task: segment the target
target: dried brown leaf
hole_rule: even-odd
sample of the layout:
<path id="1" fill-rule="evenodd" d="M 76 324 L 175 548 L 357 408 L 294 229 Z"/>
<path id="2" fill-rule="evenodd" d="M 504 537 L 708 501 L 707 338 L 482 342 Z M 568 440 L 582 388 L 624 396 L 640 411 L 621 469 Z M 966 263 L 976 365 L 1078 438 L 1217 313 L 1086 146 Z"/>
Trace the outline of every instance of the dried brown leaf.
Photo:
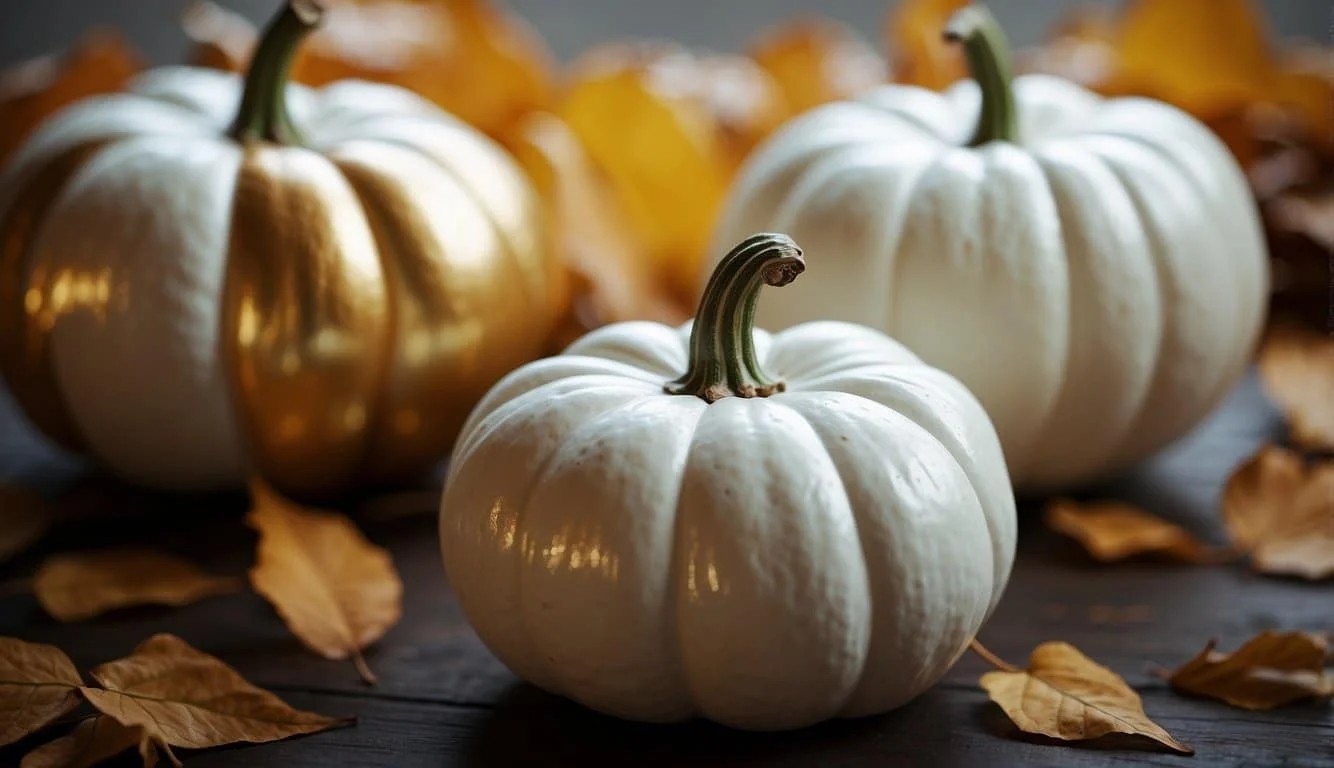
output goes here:
<path id="1" fill-rule="evenodd" d="M 979 683 L 1023 732 L 1069 741 L 1089 740 L 1114 733 L 1142 736 L 1181 754 L 1193 754 L 1193 749 L 1180 742 L 1146 716 L 1139 697 L 1121 677 L 1083 655 L 1078 649 L 1064 642 L 1046 642 L 1034 649 L 1027 670 L 1002 669 L 984 674 Z"/>
<path id="2" fill-rule="evenodd" d="M 38 730 L 78 706 L 77 691 L 82 682 L 72 662 L 61 650 L 53 646 L 27 642 L 14 638 L 0 637 L 0 745 L 10 744 Z"/>
<path id="3" fill-rule="evenodd" d="M 1260 375 L 1266 391 L 1284 413 L 1290 424 L 1292 439 L 1301 446 L 1314 449 L 1334 449 L 1334 337 L 1321 334 L 1302 325 L 1283 323 L 1274 326 L 1267 336 L 1259 356 Z"/>
<path id="4" fill-rule="evenodd" d="M 1334 460 L 1320 460 L 1308 467 L 1300 455 L 1287 449 L 1271 445 L 1265 447 L 1233 473 L 1224 489 L 1222 502 L 1225 523 L 1237 547 L 1250 555 L 1252 566 L 1262 573 L 1292 575 L 1314 580 L 1334 577 Z"/>
<path id="5" fill-rule="evenodd" d="M 240 579 L 207 574 L 188 561 L 160 551 L 141 549 L 118 549 L 53 555 L 41 565 L 33 580 L 33 588 L 39 602 L 52 617 L 65 622 L 84 620 L 118 608 L 146 605 L 184 606 L 210 596 L 239 591 L 244 583 Z"/>
<path id="6" fill-rule="evenodd" d="M 54 512 L 45 499 L 33 491 L 13 486 L 0 486 L 0 563 L 7 561 L 30 547 L 47 531 L 54 519 Z"/>
<path id="7" fill-rule="evenodd" d="M 162 747 L 206 748 L 238 743 L 263 743 L 326 730 L 353 722 L 292 708 L 276 696 L 247 682 L 240 674 L 216 658 L 198 650 L 174 635 L 158 634 L 141 643 L 130 657 L 101 665 L 90 673 L 102 688 L 84 687 L 81 692 L 93 706 L 125 727 L 140 728 L 148 739 Z"/>
<path id="8" fill-rule="evenodd" d="M 1182 692 L 1218 699 L 1236 707 L 1252 710 L 1267 710 L 1304 699 L 1331 695 L 1323 668 L 1328 646 L 1323 638 L 1309 633 L 1264 631 L 1231 654 L 1215 651 L 1216 641 L 1211 640 L 1198 655 L 1171 673 L 1167 679 L 1174 688 Z"/>
<path id="9" fill-rule="evenodd" d="M 30 751 L 22 760 L 19 768 L 89 768 L 132 748 L 139 747 L 145 768 L 153 768 L 157 762 L 156 749 L 150 740 L 144 738 L 144 731 L 138 727 L 126 727 L 104 714 L 83 720 L 72 732 Z"/>
<path id="10" fill-rule="evenodd" d="M 1048 504 L 1044 517 L 1047 527 L 1078 540 L 1090 555 L 1101 562 L 1113 562 L 1144 554 L 1156 554 L 1187 563 L 1218 562 L 1225 554 L 1201 543 L 1183 528 L 1126 503 L 1111 501 L 1080 503 L 1066 499 L 1055 499 Z"/>
<path id="11" fill-rule="evenodd" d="M 247 522 L 260 533 L 257 562 L 249 574 L 254 589 L 270 601 L 292 631 L 308 648 L 330 659 L 353 658 L 364 680 L 373 683 L 375 678 L 363 661 L 360 651 L 381 637 L 401 616 L 402 584 L 387 551 L 370 543 L 346 516 L 301 508 L 256 481 L 252 486 L 252 509 Z"/>

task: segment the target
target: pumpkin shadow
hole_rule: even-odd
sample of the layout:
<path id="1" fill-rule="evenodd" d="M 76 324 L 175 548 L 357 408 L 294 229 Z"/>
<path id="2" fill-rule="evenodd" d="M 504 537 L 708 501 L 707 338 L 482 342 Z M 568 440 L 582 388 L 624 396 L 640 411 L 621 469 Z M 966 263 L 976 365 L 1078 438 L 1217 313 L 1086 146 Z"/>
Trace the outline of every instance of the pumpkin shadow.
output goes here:
<path id="1" fill-rule="evenodd" d="M 660 725 L 630 722 L 603 715 L 524 683 L 512 688 L 464 746 L 462 765 L 471 768 L 502 766 L 628 766 L 806 766 L 827 764 L 833 758 L 839 763 L 874 764 L 913 753 L 917 745 L 911 737 L 902 738 L 909 722 L 940 717 L 928 694 L 904 708 L 888 714 L 852 720 L 835 720 L 799 730 L 767 733 L 740 731 L 701 720 L 678 724 Z M 931 764 L 949 766 L 956 762 L 947 755 L 933 755 Z"/>

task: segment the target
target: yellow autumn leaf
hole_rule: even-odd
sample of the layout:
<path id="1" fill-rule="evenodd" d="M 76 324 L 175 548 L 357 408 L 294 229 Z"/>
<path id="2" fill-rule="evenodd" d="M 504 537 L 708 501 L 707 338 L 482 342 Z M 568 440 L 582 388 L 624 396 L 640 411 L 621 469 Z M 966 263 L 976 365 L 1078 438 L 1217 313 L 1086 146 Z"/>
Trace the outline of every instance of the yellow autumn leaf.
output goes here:
<path id="1" fill-rule="evenodd" d="M 244 583 L 240 579 L 207 574 L 190 562 L 171 554 L 148 549 L 114 549 L 53 555 L 43 562 L 33 579 L 33 590 L 40 604 L 54 618 L 67 622 L 84 620 L 118 608 L 146 605 L 183 606 L 211 596 L 239 591 Z"/>
<path id="2" fill-rule="evenodd" d="M 402 584 L 387 551 L 369 542 L 351 521 L 343 515 L 305 509 L 283 498 L 261 483 L 252 483 L 252 508 L 246 520 L 260 535 L 256 564 L 250 572 L 251 585 L 272 604 L 294 634 L 310 649 L 329 659 L 353 659 L 363 679 L 372 684 L 375 680 L 360 652 L 380 637 L 401 618 Z"/>
<path id="3" fill-rule="evenodd" d="M 20 768 L 91 768 L 132 748 L 139 747 L 144 768 L 154 768 L 157 762 L 156 749 L 150 740 L 145 739 L 142 728 L 124 726 L 106 715 L 98 715 L 84 720 L 70 733 L 36 748 L 26 754 L 20 764 Z"/>
<path id="4" fill-rule="evenodd" d="M 72 662 L 60 649 L 50 645 L 26 642 L 15 638 L 0 637 L 0 745 L 10 744 L 40 729 L 78 705 L 77 689 L 83 683 Z"/>
<path id="5" fill-rule="evenodd" d="M 1334 576 L 1334 460 L 1317 460 L 1309 466 L 1298 453 L 1271 444 L 1263 448 L 1234 472 L 1225 486 L 1222 499 L 1224 520 L 1237 547 L 1250 555 L 1252 566 L 1262 573 L 1293 575 L 1315 580 Z"/>
<path id="6" fill-rule="evenodd" d="M 1186 693 L 1214 698 L 1243 709 L 1266 710 L 1305 699 L 1330 695 L 1330 686 L 1323 668 L 1328 648 L 1323 638 L 1309 633 L 1264 631 L 1231 654 L 1216 651 L 1216 641 L 1211 640 L 1198 655 L 1170 673 L 1167 679 L 1174 688 Z"/>
<path id="7" fill-rule="evenodd" d="M 1267 334 L 1259 355 L 1258 366 L 1264 390 L 1284 413 L 1290 425 L 1292 438 L 1299 445 L 1313 449 L 1334 449 L 1334 338 L 1296 323 L 1278 323 Z M 1334 225 L 1326 220 L 1324 226 L 1334 230 Z"/>
<path id="8" fill-rule="evenodd" d="M 146 738 L 164 750 L 177 765 L 171 746 L 199 749 L 238 743 L 262 743 L 322 731 L 353 722 L 292 708 L 270 692 L 257 688 L 220 660 L 198 650 L 174 635 L 158 634 L 141 643 L 130 657 L 100 665 L 89 674 L 101 687 L 83 687 L 81 693 L 96 709 L 127 728 L 140 728 Z"/>
<path id="9" fill-rule="evenodd" d="M 1189 563 L 1204 563 L 1221 561 L 1227 554 L 1202 544 L 1183 528 L 1123 502 L 1111 501 L 1080 503 L 1066 499 L 1055 499 L 1048 504 L 1044 518 L 1048 527 L 1079 541 L 1090 555 L 1102 562 L 1113 562 L 1144 554 L 1154 554 Z"/>
<path id="10" fill-rule="evenodd" d="M 979 683 L 1022 731 L 1068 741 L 1090 740 L 1114 733 L 1141 736 L 1181 754 L 1193 754 L 1193 749 L 1178 741 L 1146 715 L 1140 698 L 1119 675 L 1089 659 L 1073 646 L 1063 642 L 1046 642 L 1033 651 L 1027 669 L 1002 669 L 984 674 Z"/>

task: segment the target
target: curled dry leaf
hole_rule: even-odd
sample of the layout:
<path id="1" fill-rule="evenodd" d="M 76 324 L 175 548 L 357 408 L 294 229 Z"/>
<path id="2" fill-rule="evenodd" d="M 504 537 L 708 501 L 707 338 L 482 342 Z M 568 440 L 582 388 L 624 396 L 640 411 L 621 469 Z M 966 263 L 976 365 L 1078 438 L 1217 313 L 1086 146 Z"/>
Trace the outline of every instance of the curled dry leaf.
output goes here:
<path id="1" fill-rule="evenodd" d="M 317 86 L 345 79 L 364 79 L 407 87 L 495 137 L 503 134 L 521 115 L 548 105 L 552 86 L 552 61 L 542 41 L 522 20 L 482 0 L 439 0 L 435 2 L 413 2 L 406 0 L 367 0 L 332 4 L 321 27 L 303 47 L 292 69 L 295 81 Z M 245 18 L 206 2 L 198 2 L 183 18 L 183 27 L 196 46 L 192 59 L 195 63 L 236 71 L 246 66 L 257 35 Z"/>
<path id="2" fill-rule="evenodd" d="M 247 682 L 240 674 L 216 658 L 198 650 L 174 635 L 158 634 L 141 643 L 129 657 L 98 666 L 90 674 L 102 687 L 82 687 L 83 696 L 98 710 L 124 727 L 141 729 L 145 739 L 163 748 L 171 756 L 169 747 L 206 748 L 245 742 L 263 743 L 321 731 L 353 722 L 292 708 L 276 696 Z"/>
<path id="3" fill-rule="evenodd" d="M 141 69 L 139 57 L 117 33 L 106 31 L 99 31 L 87 35 L 63 56 L 46 56 L 17 65 L 0 74 L 0 168 L 4 165 L 40 122 L 60 109 L 82 98 L 118 90 Z"/>
<path id="4" fill-rule="evenodd" d="M 27 642 L 14 638 L 0 637 L 0 745 L 10 744 L 34 732 L 78 706 L 77 691 L 82 682 L 72 662 L 61 650 L 53 646 Z"/>
<path id="5" fill-rule="evenodd" d="M 748 152 L 787 117 L 788 110 L 778 86 L 763 68 L 743 56 L 697 56 L 682 47 L 665 44 L 612 44 L 591 51 L 573 65 L 571 81 L 557 112 L 578 138 L 596 169 L 607 181 L 655 271 L 681 301 L 693 304 L 701 267 L 717 215 L 735 171 Z"/>
<path id="6" fill-rule="evenodd" d="M 652 270 L 641 243 L 630 230 L 624 212 L 590 162 L 578 140 L 563 121 L 549 113 L 534 113 L 523 120 L 507 143 L 536 184 L 546 202 L 561 253 L 576 285 L 568 327 L 561 340 L 566 343 L 603 324 L 628 320 L 650 320 L 674 324 L 683 321 L 688 314 L 683 305 L 672 300 L 663 289 Z"/>
<path id="7" fill-rule="evenodd" d="M 26 550 L 44 534 L 54 520 L 54 511 L 42 496 L 30 490 L 12 486 L 0 485 L 0 563 L 5 562 Z"/>
<path id="8" fill-rule="evenodd" d="M 1102 562 L 1113 562 L 1144 554 L 1154 554 L 1189 563 L 1218 562 L 1227 554 L 1202 544 L 1181 527 L 1126 503 L 1110 501 L 1083 504 L 1067 499 L 1055 499 L 1048 504 L 1044 517 L 1047 527 L 1078 540 L 1090 555 Z"/>
<path id="9" fill-rule="evenodd" d="M 1193 750 L 1176 739 L 1147 717 L 1139 697 L 1121 677 L 1085 656 L 1075 647 L 1063 642 L 1046 642 L 1034 649 L 1027 670 L 1018 670 L 1001 661 L 1002 670 L 985 673 L 979 683 L 1022 731 L 1068 741 L 1090 740 L 1114 733 L 1142 736 L 1181 754 L 1193 754 Z"/>
<path id="10" fill-rule="evenodd" d="M 1222 503 L 1225 523 L 1236 546 L 1249 554 L 1254 568 L 1263 573 L 1293 575 L 1313 580 L 1334 576 L 1334 461 L 1323 460 L 1308 467 L 1298 453 L 1270 444 L 1235 471 L 1224 488 Z"/>
<path id="11" fill-rule="evenodd" d="M 887 29 L 888 49 L 892 52 L 894 80 L 898 82 L 940 90 L 968 76 L 968 69 L 960 47 L 947 42 L 942 38 L 942 31 L 956 11 L 969 4 L 971 0 L 905 0 L 898 4 L 888 19 Z"/>
<path id="12" fill-rule="evenodd" d="M 55 619 L 67 622 L 84 620 L 118 608 L 146 605 L 183 606 L 211 596 L 239 591 L 244 584 L 239 578 L 209 575 L 190 562 L 168 553 L 144 549 L 118 549 L 53 555 L 43 562 L 33 579 L 33 590 L 40 604 Z"/>
<path id="13" fill-rule="evenodd" d="M 360 651 L 380 638 L 401 616 L 402 584 L 387 551 L 370 543 L 346 516 L 304 509 L 281 497 L 261 483 L 252 483 L 252 506 L 247 522 L 260 533 L 256 564 L 249 573 L 253 587 L 271 603 L 295 635 L 310 649 L 329 659 L 353 658 L 363 679 L 372 684 L 375 679 L 362 658 Z"/>
<path id="14" fill-rule="evenodd" d="M 84 720 L 70 733 L 34 749 L 24 756 L 19 768 L 89 768 L 137 746 L 145 768 L 153 768 L 157 762 L 157 753 L 152 741 L 145 738 L 142 728 L 124 726 L 106 715 L 98 715 Z"/>
<path id="15" fill-rule="evenodd" d="M 1284 413 L 1290 424 L 1292 440 L 1300 446 L 1315 449 L 1334 449 L 1334 338 L 1319 333 L 1304 326 L 1293 323 L 1281 323 L 1274 326 L 1267 335 L 1259 356 L 1259 372 L 1266 391 Z"/>
<path id="16" fill-rule="evenodd" d="M 1309 633 L 1264 631 L 1231 654 L 1215 651 L 1216 641 L 1211 640 L 1200 653 L 1167 676 L 1169 683 L 1178 691 L 1218 699 L 1236 707 L 1252 710 L 1271 709 L 1304 699 L 1330 695 L 1330 687 L 1323 668 L 1328 646 L 1323 638 Z"/>
<path id="17" fill-rule="evenodd" d="M 852 98 L 884 82 L 887 68 L 884 60 L 856 31 L 841 23 L 820 17 L 798 19 L 766 32 L 749 49 L 750 56 L 769 73 L 782 90 L 789 109 L 794 114 L 831 101 Z"/>

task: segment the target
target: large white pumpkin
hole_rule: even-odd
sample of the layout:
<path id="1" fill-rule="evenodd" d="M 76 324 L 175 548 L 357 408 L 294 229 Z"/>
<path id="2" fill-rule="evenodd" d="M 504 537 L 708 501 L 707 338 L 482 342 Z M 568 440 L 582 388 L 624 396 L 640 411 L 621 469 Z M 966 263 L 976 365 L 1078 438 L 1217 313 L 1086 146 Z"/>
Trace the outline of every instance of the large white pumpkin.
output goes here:
<path id="1" fill-rule="evenodd" d="M 750 158 L 731 194 L 716 236 L 721 244 L 758 229 L 788 232 L 815 254 L 809 279 L 760 303 L 759 323 L 773 329 L 827 317 L 878 327 L 968 384 L 996 424 L 1016 485 L 1043 489 L 1086 481 L 1145 455 L 1189 429 L 1223 397 L 1243 372 L 1262 320 L 1267 290 L 1267 262 L 1257 216 L 1245 179 L 1225 147 L 1204 126 L 1170 105 L 1143 99 L 1103 99 L 1065 80 L 1034 75 L 1010 81 L 1003 40 L 986 11 L 969 7 L 951 22 L 952 34 L 963 40 L 975 78 L 940 94 L 914 87 L 890 86 L 809 112 L 783 128 Z"/>
<path id="2" fill-rule="evenodd" d="M 93 456 L 125 479 L 159 488 L 201 490 L 241 486 L 253 472 L 288 495 L 328 496 L 358 485 L 397 481 L 440 463 L 474 402 L 501 376 L 540 353 L 561 309 L 560 264 L 546 242 L 539 201 L 517 165 L 492 141 L 408 90 L 349 80 L 315 91 L 285 82 L 298 42 L 321 18 L 318 3 L 291 0 L 266 32 L 247 78 L 184 66 L 152 70 L 133 81 L 128 92 L 86 100 L 47 121 L 0 177 L 0 373 L 31 420 L 53 440 Z"/>
<path id="3" fill-rule="evenodd" d="M 744 729 L 802 727 L 830 717 L 874 714 L 902 705 L 939 679 L 965 648 L 999 598 L 1010 571 L 1015 541 L 1014 502 L 997 438 L 981 407 L 962 385 L 875 330 L 838 322 L 809 323 L 773 336 L 752 329 L 749 312 L 762 283 L 781 285 L 801 269 L 800 254 L 786 237 L 766 235 L 749 239 L 724 260 L 691 331 L 642 321 L 593 331 L 559 356 L 527 365 L 500 382 L 480 403 L 463 429 L 442 500 L 440 534 L 448 577 L 469 619 L 489 648 L 522 678 L 604 712 L 640 720 L 671 721 L 703 716 Z"/>

